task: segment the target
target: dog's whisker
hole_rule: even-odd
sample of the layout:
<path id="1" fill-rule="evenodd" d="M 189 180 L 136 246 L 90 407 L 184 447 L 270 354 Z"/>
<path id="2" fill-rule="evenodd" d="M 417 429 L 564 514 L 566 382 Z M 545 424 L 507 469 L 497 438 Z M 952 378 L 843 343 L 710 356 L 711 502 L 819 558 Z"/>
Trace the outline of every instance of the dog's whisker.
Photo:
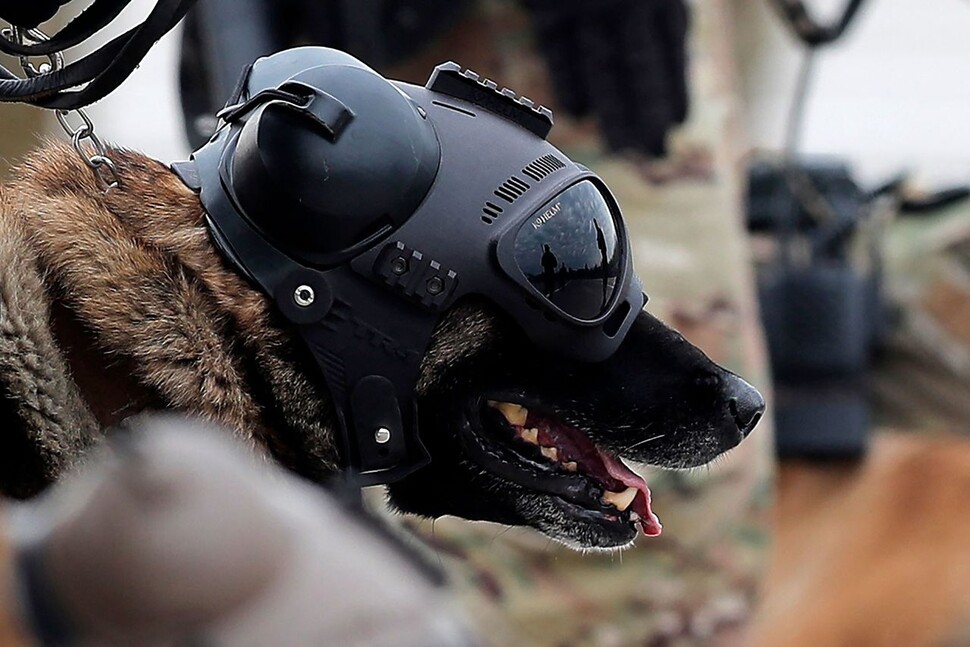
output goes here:
<path id="1" fill-rule="evenodd" d="M 627 447 L 625 451 L 628 452 L 641 446 L 654 441 L 664 438 L 667 434 L 659 434 L 637 442 Z"/>

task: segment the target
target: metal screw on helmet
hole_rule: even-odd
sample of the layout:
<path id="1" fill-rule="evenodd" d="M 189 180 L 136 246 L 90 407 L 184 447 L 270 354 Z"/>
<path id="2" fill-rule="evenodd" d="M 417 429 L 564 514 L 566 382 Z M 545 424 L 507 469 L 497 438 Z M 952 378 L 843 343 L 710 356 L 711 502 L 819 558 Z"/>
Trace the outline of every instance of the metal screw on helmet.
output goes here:
<path id="1" fill-rule="evenodd" d="M 444 289 L 444 284 L 443 280 L 439 277 L 435 276 L 428 280 L 427 285 L 427 290 L 429 294 L 433 295 L 437 295 L 441 293 Z"/>
<path id="2" fill-rule="evenodd" d="M 391 261 L 390 266 L 391 270 L 394 274 L 399 276 L 405 274 L 409 268 L 408 260 L 402 256 L 398 256 Z"/>
<path id="3" fill-rule="evenodd" d="M 390 429 L 383 427 L 377 429 L 374 436 L 375 440 L 378 444 L 385 444 L 390 441 L 391 435 Z"/>
<path id="4" fill-rule="evenodd" d="M 300 285 L 294 292 L 294 302 L 301 307 L 308 307 L 314 303 L 315 295 L 313 288 L 307 285 Z"/>

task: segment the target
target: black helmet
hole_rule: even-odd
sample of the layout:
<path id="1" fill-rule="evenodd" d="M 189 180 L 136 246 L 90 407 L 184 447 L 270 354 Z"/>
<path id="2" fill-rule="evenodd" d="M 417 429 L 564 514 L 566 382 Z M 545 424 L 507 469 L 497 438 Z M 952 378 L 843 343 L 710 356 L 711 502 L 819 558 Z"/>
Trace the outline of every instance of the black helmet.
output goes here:
<path id="1" fill-rule="evenodd" d="M 323 372 L 341 420 L 345 466 L 364 484 L 390 482 L 406 475 L 430 460 L 416 432 L 415 392 L 421 360 L 440 315 L 462 296 L 478 294 L 510 313 L 533 342 L 551 352 L 590 362 L 605 360 L 616 350 L 644 303 L 619 206 L 603 182 L 587 168 L 572 161 L 545 140 L 553 122 L 551 111 L 450 62 L 437 67 L 425 87 L 387 80 L 351 56 L 328 48 L 306 46 L 259 59 L 246 73 L 213 138 L 175 171 L 201 194 L 214 240 L 230 261 L 262 289 L 297 328 Z"/>

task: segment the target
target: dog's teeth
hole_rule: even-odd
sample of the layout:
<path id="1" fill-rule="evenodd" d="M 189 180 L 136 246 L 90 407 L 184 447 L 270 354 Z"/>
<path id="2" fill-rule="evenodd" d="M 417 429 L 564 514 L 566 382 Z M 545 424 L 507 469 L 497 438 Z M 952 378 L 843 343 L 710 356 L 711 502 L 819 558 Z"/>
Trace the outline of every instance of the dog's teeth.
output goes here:
<path id="1" fill-rule="evenodd" d="M 602 498 L 604 502 L 612 505 L 621 511 L 625 511 L 633 501 L 639 491 L 633 487 L 629 487 L 622 492 L 615 492 L 607 491 Z"/>
<path id="2" fill-rule="evenodd" d="M 638 513 L 634 511 L 630 511 L 630 520 L 633 522 L 639 521 L 640 517 Z"/>
<path id="3" fill-rule="evenodd" d="M 523 429 L 518 436 L 527 442 L 538 446 L 538 428 L 532 428 L 530 429 Z"/>
<path id="4" fill-rule="evenodd" d="M 549 459 L 553 461 L 558 461 L 558 450 L 554 447 L 541 447 L 540 452 L 541 450 L 542 455 Z"/>
<path id="5" fill-rule="evenodd" d="M 563 467 L 568 471 L 572 472 L 576 472 L 578 469 L 578 464 L 572 460 L 567 462 L 563 463 Z"/>
<path id="6" fill-rule="evenodd" d="M 511 425 L 518 427 L 524 426 L 528 416 L 528 409 L 522 406 L 512 403 L 504 402 L 488 401 L 488 405 L 500 411 Z"/>

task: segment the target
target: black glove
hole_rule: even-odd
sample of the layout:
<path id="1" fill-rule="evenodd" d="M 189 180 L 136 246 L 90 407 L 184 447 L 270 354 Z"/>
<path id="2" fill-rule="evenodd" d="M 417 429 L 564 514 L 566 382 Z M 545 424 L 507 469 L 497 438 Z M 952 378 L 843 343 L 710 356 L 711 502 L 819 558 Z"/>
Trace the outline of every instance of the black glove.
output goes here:
<path id="1" fill-rule="evenodd" d="M 33 28 L 53 17 L 62 5 L 66 4 L 71 0 L 0 0 L 0 19 L 18 27 Z"/>
<path id="2" fill-rule="evenodd" d="M 689 20 L 688 8 L 682 0 L 524 0 L 531 13 L 539 47 L 547 62 L 553 85 L 562 109 L 574 116 L 596 115 L 608 147 L 614 151 L 635 150 L 653 157 L 665 156 L 667 132 L 674 126 L 684 121 L 688 111 L 688 98 L 685 42 Z"/>

